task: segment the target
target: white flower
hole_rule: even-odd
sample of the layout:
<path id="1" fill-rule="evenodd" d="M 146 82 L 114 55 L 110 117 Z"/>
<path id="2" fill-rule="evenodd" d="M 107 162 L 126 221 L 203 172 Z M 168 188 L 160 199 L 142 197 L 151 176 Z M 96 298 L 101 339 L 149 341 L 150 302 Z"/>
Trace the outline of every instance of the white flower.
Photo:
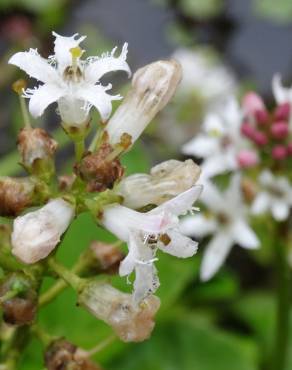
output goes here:
<path id="1" fill-rule="evenodd" d="M 205 178 L 209 178 L 222 173 L 236 170 L 239 166 L 238 155 L 244 144 L 240 129 L 242 120 L 242 113 L 235 99 L 231 97 L 226 104 L 225 109 L 220 113 L 209 113 L 203 123 L 203 132 L 199 134 L 189 142 L 185 144 L 182 148 L 183 153 L 203 158 L 204 160 L 201 166 L 202 172 L 202 176 Z"/>
<path id="2" fill-rule="evenodd" d="M 147 65 L 140 69 L 134 74 L 132 82 L 132 87 L 122 103 L 111 118 L 106 128 L 106 130 L 109 136 L 109 140 L 112 145 L 119 143 L 122 136 L 125 133 L 131 136 L 132 143 L 134 143 L 154 117 L 159 111 L 163 109 L 175 93 L 177 86 L 181 79 L 181 67 L 175 60 L 161 60 Z"/>
<path id="3" fill-rule="evenodd" d="M 237 244 L 244 248 L 251 249 L 257 248 L 259 244 L 258 238 L 248 224 L 246 219 L 245 210 L 242 200 L 240 186 L 240 177 L 236 174 L 232 179 L 229 187 L 222 195 L 215 186 L 209 182 L 205 184 L 201 199 L 208 209 L 208 215 L 203 214 L 186 217 L 181 222 L 180 229 L 187 235 L 202 237 L 211 234 L 212 238 L 206 248 L 203 258 L 200 274 L 202 280 L 207 281 L 216 273 L 224 262 L 233 245 Z"/>
<path id="4" fill-rule="evenodd" d="M 201 50 L 196 51 L 185 49 L 177 49 L 173 55 L 173 58 L 181 64 L 183 72 L 183 77 L 178 94 L 183 93 L 198 92 L 213 108 L 224 101 L 226 96 L 232 95 L 236 92 L 237 86 L 236 80 L 231 70 L 221 63 L 216 61 Z"/>
<path id="5" fill-rule="evenodd" d="M 161 163 L 155 166 L 151 169 L 150 174 L 134 174 L 123 179 L 119 184 L 116 191 L 124 197 L 123 205 L 130 208 L 137 209 L 141 208 L 147 205 L 158 205 L 172 198 L 193 186 L 199 178 L 200 172 L 200 167 L 195 164 L 192 160 L 189 159 L 183 162 L 175 160 L 169 160 Z"/>
<path id="6" fill-rule="evenodd" d="M 274 219 L 278 221 L 283 221 L 288 218 L 290 209 L 292 205 L 292 187 L 288 179 L 284 177 L 277 177 L 273 175 L 270 171 L 266 170 L 260 174 L 259 178 L 259 182 L 261 186 L 261 191 L 257 195 L 252 205 L 251 210 L 253 214 L 258 215 L 270 211 Z"/>
<path id="7" fill-rule="evenodd" d="M 31 264 L 47 257 L 50 253 L 58 244 L 62 235 L 66 230 L 70 224 L 74 216 L 74 209 L 72 205 L 60 198 L 49 201 L 45 206 L 37 210 L 18 217 L 14 220 L 12 236 L 11 235 L 12 249 L 12 253 L 24 263 Z"/>
<path id="8" fill-rule="evenodd" d="M 156 260 L 156 253 L 157 249 L 178 257 L 184 258 L 192 256 L 197 251 L 197 243 L 193 241 L 189 238 L 181 234 L 178 228 L 179 224 L 178 216 L 185 214 L 192 209 L 194 203 L 200 195 L 202 188 L 201 186 L 195 186 L 152 210 L 146 213 L 140 213 L 120 205 L 113 205 L 104 209 L 103 216 L 101 221 L 103 225 L 120 239 L 128 243 L 129 252 L 126 258 L 122 262 L 120 266 L 120 276 L 130 275 L 135 270 L 136 276 L 134 284 L 134 298 L 136 302 L 139 302 L 158 288 L 159 282 L 153 262 Z"/>
<path id="9" fill-rule="evenodd" d="M 84 52 L 78 46 L 87 36 L 82 36 L 78 38 L 78 34 L 68 37 L 64 37 L 53 32 L 55 39 L 54 55 L 47 60 L 43 58 L 38 54 L 37 50 L 31 49 L 27 52 L 19 52 L 15 54 L 10 58 L 9 63 L 17 66 L 23 70 L 32 77 L 44 83 L 44 84 L 34 89 L 27 89 L 25 93 L 26 97 L 30 98 L 29 107 L 31 114 L 35 117 L 41 116 L 46 108 L 53 102 L 57 102 L 62 120 L 66 125 L 77 126 L 87 123 L 90 109 L 92 105 L 99 111 L 102 119 L 105 120 L 109 117 L 112 109 L 111 101 L 122 98 L 118 95 L 114 96 L 108 94 L 107 91 L 111 89 L 111 85 L 103 86 L 99 83 L 100 78 L 106 73 L 117 70 L 123 70 L 130 74 L 130 70 L 126 61 L 127 51 L 127 44 L 125 43 L 119 57 L 114 56 L 116 48 L 109 54 L 104 54 L 100 57 L 91 57 L 83 62 L 80 58 Z"/>

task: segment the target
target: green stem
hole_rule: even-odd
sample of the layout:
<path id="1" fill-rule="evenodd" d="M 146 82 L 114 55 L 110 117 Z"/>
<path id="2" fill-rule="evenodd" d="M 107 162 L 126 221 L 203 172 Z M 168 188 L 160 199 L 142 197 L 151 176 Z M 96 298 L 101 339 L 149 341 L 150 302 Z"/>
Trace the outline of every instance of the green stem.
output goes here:
<path id="1" fill-rule="evenodd" d="M 75 290 L 78 292 L 83 284 L 84 280 L 78 276 L 73 272 L 69 270 L 62 265 L 57 262 L 53 257 L 48 260 L 48 264 L 51 269 L 68 284 Z"/>
<path id="2" fill-rule="evenodd" d="M 75 149 L 75 153 L 76 161 L 79 162 L 80 162 L 84 153 L 85 147 L 85 143 L 83 139 L 82 140 L 78 140 L 74 141 Z"/>
<path id="3" fill-rule="evenodd" d="M 19 98 L 21 110 L 23 116 L 24 122 L 25 129 L 26 128 L 31 128 L 31 124 L 29 118 L 26 102 L 24 97 L 20 95 L 19 94 Z"/>
<path id="4" fill-rule="evenodd" d="M 288 352 L 289 330 L 290 297 L 291 298 L 290 290 L 291 282 L 291 275 L 289 265 L 288 266 L 287 247 L 285 242 L 286 231 L 279 225 L 276 235 L 276 242 L 275 246 L 276 250 L 275 260 L 277 272 L 277 311 L 276 324 L 275 347 L 273 366 L 273 370 L 284 370 L 286 365 Z"/>

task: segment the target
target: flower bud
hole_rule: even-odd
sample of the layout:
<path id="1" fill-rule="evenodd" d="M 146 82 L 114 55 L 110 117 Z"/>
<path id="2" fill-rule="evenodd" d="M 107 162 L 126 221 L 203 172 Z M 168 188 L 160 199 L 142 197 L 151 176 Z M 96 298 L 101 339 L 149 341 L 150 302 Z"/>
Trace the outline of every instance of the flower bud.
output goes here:
<path id="1" fill-rule="evenodd" d="M 284 160 L 287 156 L 287 150 L 285 146 L 281 145 L 276 145 L 272 150 L 272 157 L 276 160 Z"/>
<path id="2" fill-rule="evenodd" d="M 285 103 L 278 105 L 276 109 L 274 114 L 274 118 L 276 121 L 280 121 L 285 120 L 283 121 L 288 121 L 290 117 L 290 112 L 291 110 L 290 103 L 286 102 L 288 103 Z"/>
<path id="3" fill-rule="evenodd" d="M 274 139 L 282 139 L 286 138 L 289 133 L 289 126 L 287 122 L 283 121 L 278 121 L 274 123 L 273 124 L 271 127 L 271 133 Z"/>
<path id="4" fill-rule="evenodd" d="M 27 207 L 31 206 L 35 204 L 35 184 L 28 178 L 18 178 L 4 177 L 0 177 L 0 216 L 15 216 L 19 214 Z"/>
<path id="5" fill-rule="evenodd" d="M 68 191 L 70 191 L 72 186 L 73 185 L 76 178 L 76 175 L 74 174 L 70 175 L 62 175 L 58 177 L 58 186 L 59 190 L 63 192 Z"/>
<path id="6" fill-rule="evenodd" d="M 95 153 L 90 153 L 84 156 L 80 163 L 76 165 L 75 170 L 80 177 L 87 183 L 87 191 L 93 192 L 95 191 L 100 192 L 109 189 L 113 188 L 114 184 L 124 175 L 124 170 L 118 158 L 106 160 L 113 151 L 111 144 L 103 143 L 99 150 Z"/>
<path id="7" fill-rule="evenodd" d="M 0 286 L 0 300 L 2 304 L 3 314 L 4 321 L 9 324 L 16 325 L 22 325 L 31 324 L 36 316 L 37 306 L 37 295 L 34 284 L 31 279 L 22 273 L 11 273 Z"/>
<path id="8" fill-rule="evenodd" d="M 117 273 L 119 269 L 120 262 L 124 259 L 125 256 L 120 249 L 116 246 L 112 244 L 101 242 L 95 241 L 90 245 L 90 249 L 93 259 L 94 259 L 93 264 L 97 266 L 101 270 L 108 273 L 113 274 Z"/>
<path id="9" fill-rule="evenodd" d="M 50 344 L 45 353 L 45 364 L 47 369 L 50 370 L 101 370 L 101 368 L 90 360 L 86 352 L 81 350 L 77 347 L 64 339 L 58 339 Z"/>
<path id="10" fill-rule="evenodd" d="M 22 164 L 27 171 L 32 174 L 40 177 L 45 179 L 49 179 L 55 171 L 54 162 L 54 155 L 56 151 L 58 143 L 44 130 L 40 128 L 23 128 L 20 132 L 18 136 L 18 148 L 21 158 Z"/>
<path id="11" fill-rule="evenodd" d="M 60 198 L 49 201 L 45 206 L 44 206 L 36 211 L 27 213 L 23 216 L 19 216 L 14 220 L 12 236 L 12 253 L 23 262 L 27 264 L 31 264 L 47 257 L 50 253 L 58 244 L 61 236 L 66 230 L 70 224 L 74 216 L 74 207 L 69 203 Z"/>
<path id="12" fill-rule="evenodd" d="M 240 167 L 243 168 L 247 168 L 255 166 L 258 162 L 258 157 L 256 152 L 249 150 L 244 150 L 240 151 L 237 157 L 238 162 Z"/>
<path id="13" fill-rule="evenodd" d="M 287 148 L 287 154 L 290 156 L 292 156 L 292 142 L 290 143 L 288 143 Z"/>
<path id="14" fill-rule="evenodd" d="M 165 61 L 158 61 L 141 68 L 134 74 L 132 82 L 132 87 L 128 93 L 124 100 L 110 120 L 106 128 L 106 130 L 109 136 L 109 140 L 112 145 L 119 143 L 124 132 L 132 137 L 132 145 L 141 134 L 146 127 L 158 112 L 164 108 L 174 94 L 182 75 L 181 66 L 174 60 L 167 60 Z"/>
<path id="15" fill-rule="evenodd" d="M 253 138 L 256 131 L 254 127 L 248 122 L 244 122 L 241 127 L 241 133 L 246 137 L 250 139 L 252 139 Z"/>
<path id="16" fill-rule="evenodd" d="M 249 115 L 254 115 L 256 112 L 265 110 L 265 106 L 263 101 L 261 97 L 257 94 L 253 92 L 250 92 L 246 94 L 243 99 L 242 106 L 245 112 Z"/>
<path id="17" fill-rule="evenodd" d="M 117 190 L 119 194 L 123 196 L 124 200 L 123 204 L 129 208 L 138 209 L 148 205 L 159 205 L 192 187 L 198 179 L 201 171 L 199 166 L 195 164 L 192 160 L 189 159 L 183 162 L 176 160 L 169 160 L 157 165 L 151 169 L 150 174 L 137 174 L 124 178 L 118 186 Z"/>
<path id="18" fill-rule="evenodd" d="M 154 316 L 159 308 L 160 304 L 159 298 L 155 296 L 149 296 L 142 302 L 138 306 L 133 300 L 132 295 L 124 293 L 114 288 L 108 284 L 95 281 L 90 281 L 84 288 L 79 297 L 79 303 L 83 306 L 99 319 L 102 320 L 112 327 L 121 340 L 125 342 L 139 342 L 149 338 L 155 324 L 153 320 Z"/>
<path id="19" fill-rule="evenodd" d="M 259 146 L 264 146 L 268 143 L 268 139 L 266 134 L 262 132 L 258 131 L 257 130 L 252 138 L 252 140 Z"/>

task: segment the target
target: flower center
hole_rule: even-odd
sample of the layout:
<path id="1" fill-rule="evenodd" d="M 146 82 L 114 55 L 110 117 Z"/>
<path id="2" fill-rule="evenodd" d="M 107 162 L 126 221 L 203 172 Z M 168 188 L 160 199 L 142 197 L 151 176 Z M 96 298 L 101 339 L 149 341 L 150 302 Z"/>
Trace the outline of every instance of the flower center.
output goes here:
<path id="1" fill-rule="evenodd" d="M 74 47 L 76 48 L 71 48 L 70 51 L 72 58 L 72 62 L 71 66 L 66 67 L 64 71 L 64 79 L 69 82 L 75 82 L 73 83 L 79 82 L 83 78 L 83 74 L 80 67 L 78 62 L 80 58 L 84 52 L 80 47 Z"/>

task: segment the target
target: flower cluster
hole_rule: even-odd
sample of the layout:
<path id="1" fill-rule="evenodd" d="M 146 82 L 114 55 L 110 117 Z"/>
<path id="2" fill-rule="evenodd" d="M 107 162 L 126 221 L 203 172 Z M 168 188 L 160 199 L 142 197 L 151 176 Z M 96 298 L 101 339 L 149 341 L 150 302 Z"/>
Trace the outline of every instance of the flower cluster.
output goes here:
<path id="1" fill-rule="evenodd" d="M 182 147 L 182 152 L 202 159 L 202 175 L 204 190 L 201 199 L 204 211 L 200 215 L 188 216 L 181 223 L 181 230 L 188 235 L 202 237 L 210 234 L 214 235 L 206 248 L 201 267 L 201 278 L 205 280 L 210 279 L 223 263 L 233 245 L 238 245 L 250 249 L 259 247 L 260 242 L 253 230 L 248 224 L 252 216 L 266 215 L 270 212 L 275 222 L 282 222 L 288 219 L 292 207 L 291 150 L 292 137 L 291 122 L 291 91 L 281 86 L 279 75 L 273 78 L 273 88 L 277 106 L 272 111 L 268 110 L 260 96 L 253 92 L 246 93 L 240 105 L 235 97 L 230 98 L 222 112 L 209 112 L 204 121 L 200 133 Z M 219 188 L 229 183 L 222 192 Z"/>
<path id="2" fill-rule="evenodd" d="M 18 135 L 18 148 L 22 164 L 28 176 L 22 178 L 0 178 L 1 216 L 16 216 L 11 229 L 7 230 L 6 247 L 0 249 L 0 257 L 7 269 L 0 291 L 0 303 L 7 308 L 10 322 L 29 324 L 34 321 L 38 307 L 47 303 L 59 292 L 60 284 L 43 294 L 37 302 L 36 297 L 45 274 L 60 278 L 76 290 L 79 304 L 112 327 L 123 341 L 140 341 L 149 337 L 154 326 L 154 316 L 160 305 L 159 297 L 153 296 L 160 284 L 155 263 L 159 257 L 158 250 L 183 259 L 196 254 L 197 242 L 182 234 L 179 225 L 179 217 L 193 211 L 193 206 L 202 191 L 202 185 L 195 185 L 200 175 L 200 168 L 190 159 L 185 161 L 169 160 L 154 166 L 148 174 L 136 174 L 125 177 L 125 170 L 122 163 L 122 155 L 129 150 L 156 114 L 164 108 L 174 94 L 182 76 L 180 64 L 174 60 L 161 60 L 145 66 L 134 73 L 131 85 L 123 101 L 111 117 L 112 101 L 121 99 L 120 95 L 109 95 L 111 85 L 102 86 L 99 79 L 108 72 L 121 70 L 130 75 L 130 69 L 127 63 L 127 43 L 123 46 L 121 54 L 116 57 L 116 48 L 110 53 L 82 60 L 84 52 L 79 46 L 85 37 L 72 36 L 66 37 L 53 33 L 55 40 L 54 54 L 47 59 L 40 56 L 36 50 L 16 53 L 9 61 L 43 84 L 34 89 L 25 89 L 24 80 L 14 84 L 14 89 L 19 95 L 24 116 L 25 126 Z M 71 271 L 58 262 L 53 256 L 74 219 L 82 212 L 90 212 L 98 225 L 105 228 L 128 245 L 128 252 L 125 258 L 117 246 L 96 241 L 80 258 L 76 268 Z M 55 155 L 58 144 L 43 128 L 32 128 L 24 100 L 29 98 L 29 111 L 33 117 L 41 117 L 48 105 L 57 102 L 62 125 L 69 138 L 74 142 L 76 157 L 71 176 L 57 176 L 55 166 Z M 49 369 L 56 369 L 81 360 L 75 346 L 63 340 L 51 341 L 46 354 L 46 362 Z M 116 289 L 96 276 L 118 271 L 121 276 L 135 275 L 132 294 L 126 294 Z M 95 125 L 90 120 L 90 110 L 93 106 L 99 111 L 101 122 Z M 21 311 L 17 307 L 23 300 L 28 301 L 29 313 L 21 317 Z M 92 135 L 91 144 L 86 148 L 85 139 Z M 21 275 L 10 275 L 16 269 Z M 27 276 L 28 265 L 32 271 Z M 89 359 L 82 359 L 87 365 Z M 82 276 L 86 269 L 86 279 Z"/>

